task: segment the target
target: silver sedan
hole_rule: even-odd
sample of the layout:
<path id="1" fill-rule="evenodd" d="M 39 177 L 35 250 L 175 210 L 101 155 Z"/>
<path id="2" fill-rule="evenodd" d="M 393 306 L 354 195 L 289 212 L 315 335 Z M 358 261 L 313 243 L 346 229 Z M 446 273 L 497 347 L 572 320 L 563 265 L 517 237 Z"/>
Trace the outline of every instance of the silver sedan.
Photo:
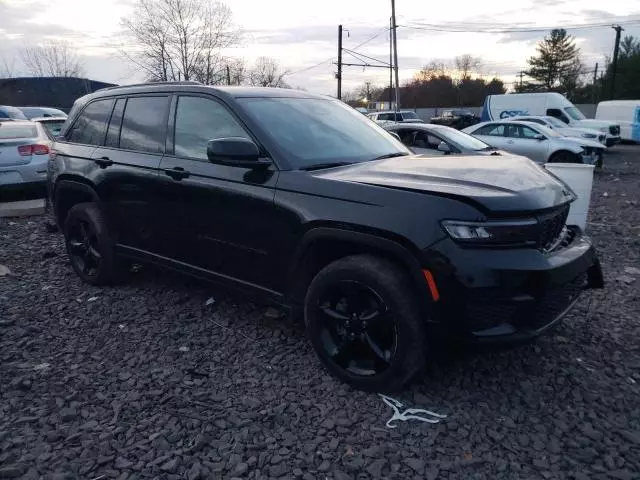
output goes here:
<path id="1" fill-rule="evenodd" d="M 21 191 L 29 190 L 44 191 L 46 183 L 48 162 L 53 153 L 52 148 L 53 138 L 44 126 L 38 123 L 24 120 L 0 121 L 0 190 L 17 190 Z"/>
<path id="2" fill-rule="evenodd" d="M 587 139 L 564 137 L 552 130 L 538 124 L 520 121 L 504 121 L 483 122 L 464 129 L 464 132 L 478 138 L 492 146 L 513 153 L 525 156 L 539 163 L 555 162 L 570 163 L 601 164 L 604 148 L 599 142 Z"/>

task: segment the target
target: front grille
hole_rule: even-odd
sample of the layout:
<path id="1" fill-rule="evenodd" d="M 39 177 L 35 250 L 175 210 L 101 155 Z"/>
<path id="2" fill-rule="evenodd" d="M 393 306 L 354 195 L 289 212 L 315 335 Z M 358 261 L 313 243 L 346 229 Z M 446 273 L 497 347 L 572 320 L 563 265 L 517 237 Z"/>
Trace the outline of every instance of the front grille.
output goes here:
<path id="1" fill-rule="evenodd" d="M 599 135 L 598 139 L 600 142 L 604 142 L 606 139 L 606 135 Z"/>
<path id="2" fill-rule="evenodd" d="M 570 208 L 568 204 L 547 214 L 542 215 L 538 217 L 539 227 L 538 231 L 537 248 L 544 251 L 550 250 L 562 232 L 566 222 Z"/>
<path id="3" fill-rule="evenodd" d="M 616 136 L 620 134 L 620 127 L 616 125 L 617 126 L 610 126 L 609 129 L 611 135 L 615 135 Z"/>

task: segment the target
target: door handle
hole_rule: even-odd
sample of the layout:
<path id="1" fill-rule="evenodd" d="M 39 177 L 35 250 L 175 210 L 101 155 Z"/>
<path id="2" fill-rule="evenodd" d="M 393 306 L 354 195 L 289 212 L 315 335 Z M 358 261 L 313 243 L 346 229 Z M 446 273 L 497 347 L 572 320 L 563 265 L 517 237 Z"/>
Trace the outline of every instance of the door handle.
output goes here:
<path id="1" fill-rule="evenodd" d="M 102 157 L 94 159 L 94 161 L 99 167 L 103 169 L 113 165 L 114 162 L 112 160 L 105 156 L 106 157 Z"/>
<path id="2" fill-rule="evenodd" d="M 190 176 L 190 172 L 181 167 L 175 167 L 171 169 L 166 169 L 164 170 L 165 174 L 175 180 L 180 180 L 184 178 L 186 178 Z"/>

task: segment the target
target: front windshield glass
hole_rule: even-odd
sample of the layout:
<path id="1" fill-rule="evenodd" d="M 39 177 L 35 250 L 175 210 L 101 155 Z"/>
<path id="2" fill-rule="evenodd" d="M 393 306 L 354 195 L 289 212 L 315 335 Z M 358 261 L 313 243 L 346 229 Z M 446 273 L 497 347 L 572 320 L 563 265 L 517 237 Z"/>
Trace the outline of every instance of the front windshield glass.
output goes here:
<path id="1" fill-rule="evenodd" d="M 567 126 L 568 125 L 554 117 L 549 116 L 545 117 L 544 116 L 545 121 L 550 124 L 554 127 L 559 128 L 566 128 Z"/>
<path id="2" fill-rule="evenodd" d="M 384 155 L 408 155 L 412 153 L 402 143 L 376 124 L 345 104 L 331 99 L 303 98 L 271 98 L 243 98 L 238 100 L 243 106 L 249 115 L 262 125 L 269 135 L 287 154 L 294 168 L 301 169 L 320 164 L 365 162 Z"/>
<path id="3" fill-rule="evenodd" d="M 576 107 L 567 107 L 564 109 L 570 117 L 574 120 L 582 120 L 586 118 Z"/>
<path id="4" fill-rule="evenodd" d="M 485 150 L 491 148 L 488 144 L 472 136 L 460 131 L 453 129 L 438 129 L 437 132 L 452 142 L 457 144 L 464 150 L 472 150 L 476 151 Z"/>

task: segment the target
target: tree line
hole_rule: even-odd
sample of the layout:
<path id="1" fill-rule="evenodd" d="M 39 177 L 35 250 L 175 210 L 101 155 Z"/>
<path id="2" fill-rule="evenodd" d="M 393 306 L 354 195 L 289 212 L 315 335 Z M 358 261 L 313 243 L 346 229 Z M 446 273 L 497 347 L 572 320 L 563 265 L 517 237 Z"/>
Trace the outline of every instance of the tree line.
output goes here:
<path id="1" fill-rule="evenodd" d="M 466 54 L 454 58 L 452 61 L 434 60 L 422 67 L 411 80 L 407 81 L 400 89 L 400 103 L 403 108 L 423 108 L 449 106 L 465 107 L 482 105 L 487 95 L 506 93 L 505 84 L 496 77 L 488 78 L 483 73 L 484 67 L 482 58 Z M 394 90 L 376 85 L 366 85 L 346 94 L 346 101 L 353 106 L 365 106 L 362 99 L 366 98 L 370 101 L 394 102 Z"/>

